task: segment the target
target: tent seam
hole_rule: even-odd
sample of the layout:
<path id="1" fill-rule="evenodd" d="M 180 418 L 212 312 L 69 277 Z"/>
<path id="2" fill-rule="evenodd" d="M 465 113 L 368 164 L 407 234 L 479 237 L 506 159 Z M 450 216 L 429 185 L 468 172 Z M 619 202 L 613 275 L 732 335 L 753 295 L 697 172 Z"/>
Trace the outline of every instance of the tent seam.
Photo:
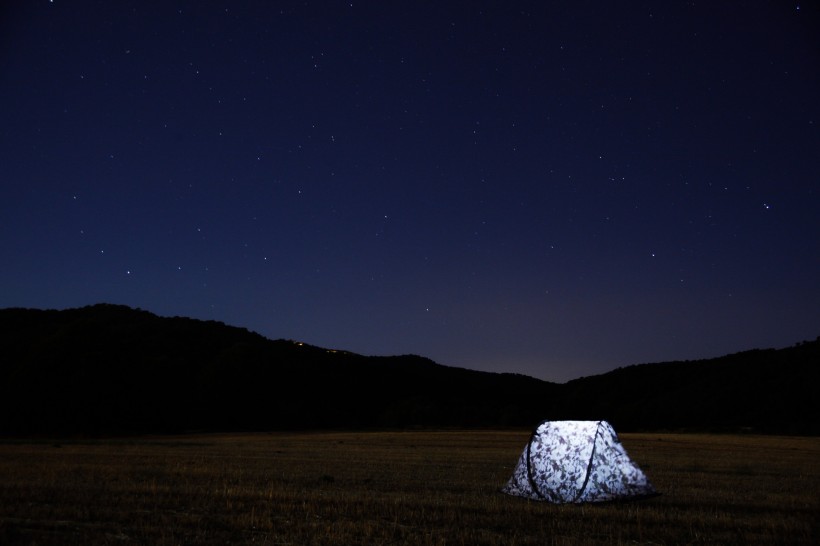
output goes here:
<path id="1" fill-rule="evenodd" d="M 596 432 L 593 438 L 592 449 L 589 461 L 588 462 L 587 469 L 585 477 L 584 482 L 578 493 L 575 497 L 572 502 L 574 503 L 578 501 L 583 495 L 588 485 L 594 460 L 597 444 L 597 439 L 600 433 L 601 421 L 598 421 L 596 427 Z"/>
<path id="2" fill-rule="evenodd" d="M 536 483 L 532 472 L 531 457 L 531 446 L 541 426 L 542 426 L 549 421 L 542 421 L 539 425 L 535 427 L 527 444 L 527 456 L 526 460 L 527 476 L 532 489 L 538 497 L 544 500 L 549 500 L 540 490 Z"/>

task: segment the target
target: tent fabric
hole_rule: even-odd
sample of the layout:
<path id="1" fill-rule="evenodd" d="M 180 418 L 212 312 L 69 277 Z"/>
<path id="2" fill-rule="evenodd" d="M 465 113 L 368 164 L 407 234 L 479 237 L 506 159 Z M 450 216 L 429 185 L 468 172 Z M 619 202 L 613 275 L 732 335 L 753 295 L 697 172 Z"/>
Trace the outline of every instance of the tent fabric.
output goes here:
<path id="1" fill-rule="evenodd" d="M 580 503 L 609 501 L 655 495 L 656 491 L 640 468 L 630 459 L 611 425 L 605 421 L 547 421 L 540 424 L 533 433 L 520 458 L 511 478 L 502 491 L 507 494 L 554 503 Z"/>

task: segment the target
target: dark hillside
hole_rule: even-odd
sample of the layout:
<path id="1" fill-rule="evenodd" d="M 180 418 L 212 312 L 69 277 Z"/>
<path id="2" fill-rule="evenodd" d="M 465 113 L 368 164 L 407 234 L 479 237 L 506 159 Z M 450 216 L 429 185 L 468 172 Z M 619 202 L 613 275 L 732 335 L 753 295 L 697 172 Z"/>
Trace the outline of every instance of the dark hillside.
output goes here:
<path id="1" fill-rule="evenodd" d="M 585 401 L 576 408 L 581 419 L 605 416 L 619 429 L 668 430 L 690 429 L 720 431 L 746 430 L 759 432 L 820 434 L 820 427 L 814 421 L 820 407 L 816 391 L 820 375 L 820 340 L 782 349 L 752 350 L 707 360 L 638 365 L 620 368 L 606 374 L 574 380 L 562 386 L 559 406 L 565 407 L 574 400 Z"/>
<path id="2" fill-rule="evenodd" d="M 165 318 L 127 307 L 103 304 L 62 311 L 19 309 L 0 310 L 0 434 L 120 434 L 149 432 L 236 431 L 307 428 L 464 427 L 532 426 L 543 419 L 607 419 L 619 430 L 746 430 L 775 433 L 820 434 L 820 429 L 811 418 L 819 407 L 814 393 L 820 360 L 820 340 L 785 349 L 755 350 L 703 361 L 636 365 L 558 385 L 519 375 L 488 373 L 444 366 L 418 356 L 372 357 L 320 348 L 286 340 L 270 340 L 242 328 L 186 318 Z"/>

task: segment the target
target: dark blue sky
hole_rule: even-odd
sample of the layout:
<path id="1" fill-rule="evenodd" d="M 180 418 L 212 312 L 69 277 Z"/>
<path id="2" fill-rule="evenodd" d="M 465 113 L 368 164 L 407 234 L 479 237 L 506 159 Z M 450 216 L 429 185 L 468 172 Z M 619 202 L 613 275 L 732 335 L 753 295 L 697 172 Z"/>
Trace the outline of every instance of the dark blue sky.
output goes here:
<path id="1" fill-rule="evenodd" d="M 558 382 L 635 363 L 709 357 L 757 347 L 782 347 L 820 335 L 820 38 L 817 4 L 789 2 L 188 2 L 26 1 L 6 3 L 0 13 L 0 307 L 66 308 L 108 302 L 243 326 L 265 335 L 367 354 L 417 353 L 447 365 L 518 372 Z"/>

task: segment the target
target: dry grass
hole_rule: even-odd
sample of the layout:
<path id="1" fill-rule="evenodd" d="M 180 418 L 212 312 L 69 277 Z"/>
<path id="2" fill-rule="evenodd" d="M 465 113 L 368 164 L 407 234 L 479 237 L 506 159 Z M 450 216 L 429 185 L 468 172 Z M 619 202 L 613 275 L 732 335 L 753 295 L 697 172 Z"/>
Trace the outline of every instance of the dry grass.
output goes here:
<path id="1" fill-rule="evenodd" d="M 231 544 L 303 545 L 346 544 L 446 545 L 681 544 L 816 544 L 820 486 L 820 438 L 798 438 L 659 434 L 621 435 L 629 452 L 663 495 L 644 501 L 600 505 L 558 506 L 512 498 L 497 492 L 508 478 L 528 437 L 528 431 L 319 433 L 204 436 L 62 443 L 0 442 L 0 544 L 120 545 Z"/>

